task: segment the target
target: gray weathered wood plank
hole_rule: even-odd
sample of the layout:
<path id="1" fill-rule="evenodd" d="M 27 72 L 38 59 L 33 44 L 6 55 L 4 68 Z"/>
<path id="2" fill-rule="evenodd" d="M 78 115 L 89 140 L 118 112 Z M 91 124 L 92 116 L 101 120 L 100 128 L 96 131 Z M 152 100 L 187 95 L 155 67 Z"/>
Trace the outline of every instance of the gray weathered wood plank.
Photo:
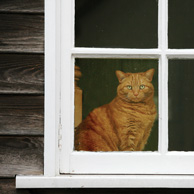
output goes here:
<path id="1" fill-rule="evenodd" d="M 0 193 L 3 194 L 16 194 L 15 183 L 15 179 L 12 178 L 12 179 L 5 178 L 7 179 L 0 178 Z"/>
<path id="2" fill-rule="evenodd" d="M 0 182 L 0 193 L 3 194 L 8 194 L 6 193 L 10 194 L 14 194 L 15 187 L 14 189 L 15 185 L 14 179 L 2 179 L 1 177 Z"/>
<path id="3" fill-rule="evenodd" d="M 0 14 L 0 35 L 1 33 L 0 40 L 0 52 L 26 52 L 39 53 L 43 52 L 44 46 L 44 17 L 43 15 L 27 14 Z"/>
<path id="4" fill-rule="evenodd" d="M 29 194 L 31 193 L 30 190 L 24 189 L 19 189 L 19 190 L 15 188 L 15 179 L 13 178 L 0 178 L 0 194 Z"/>
<path id="5" fill-rule="evenodd" d="M 42 96 L 36 96 L 30 95 L 32 96 L 8 95 L 0 95 L 0 135 L 43 135 L 44 123 L 44 97 Z"/>
<path id="6" fill-rule="evenodd" d="M 43 137 L 0 137 L 0 159 L 1 163 L 0 168 L 0 177 L 13 177 L 17 174 L 22 174 L 24 175 L 29 174 L 34 175 L 43 174 Z"/>
<path id="7" fill-rule="evenodd" d="M 1 0 L 0 5 L 0 12 L 4 12 L 17 13 L 21 12 L 24 13 L 44 13 L 44 0 L 12 0 Z"/>
<path id="8" fill-rule="evenodd" d="M 0 94 L 43 94 L 44 92 L 44 56 L 41 54 L 2 54 L 1 52 L 0 57 Z"/>

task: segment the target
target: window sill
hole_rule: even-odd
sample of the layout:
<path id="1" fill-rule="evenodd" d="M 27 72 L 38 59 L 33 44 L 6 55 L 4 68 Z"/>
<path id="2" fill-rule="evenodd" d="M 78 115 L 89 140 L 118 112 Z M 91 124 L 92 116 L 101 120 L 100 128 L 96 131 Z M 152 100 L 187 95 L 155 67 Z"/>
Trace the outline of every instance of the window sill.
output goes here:
<path id="1" fill-rule="evenodd" d="M 194 188 L 194 175 L 62 175 L 54 177 L 38 176 L 22 176 L 18 175 L 16 178 L 16 188 Z"/>

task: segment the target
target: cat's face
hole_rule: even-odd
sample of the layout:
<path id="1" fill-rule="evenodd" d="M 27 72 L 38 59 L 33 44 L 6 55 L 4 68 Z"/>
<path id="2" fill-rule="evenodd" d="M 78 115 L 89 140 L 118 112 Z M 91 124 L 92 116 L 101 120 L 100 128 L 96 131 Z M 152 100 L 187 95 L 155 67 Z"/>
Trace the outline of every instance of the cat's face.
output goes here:
<path id="1" fill-rule="evenodd" d="M 121 71 L 116 71 L 116 74 L 120 83 L 117 88 L 117 93 L 120 98 L 125 101 L 130 102 L 144 102 L 149 98 L 153 96 L 154 92 L 154 88 L 151 82 L 154 74 L 154 69 L 151 69 L 147 71 L 142 73 L 125 73 Z"/>

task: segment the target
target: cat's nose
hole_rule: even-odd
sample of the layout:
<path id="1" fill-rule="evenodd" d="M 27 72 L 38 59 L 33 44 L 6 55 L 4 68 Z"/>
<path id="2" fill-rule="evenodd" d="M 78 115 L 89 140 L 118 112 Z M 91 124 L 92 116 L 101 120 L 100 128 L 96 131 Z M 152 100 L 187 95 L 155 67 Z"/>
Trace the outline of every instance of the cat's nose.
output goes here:
<path id="1" fill-rule="evenodd" d="M 138 92 L 134 92 L 134 96 L 138 96 L 139 93 Z"/>

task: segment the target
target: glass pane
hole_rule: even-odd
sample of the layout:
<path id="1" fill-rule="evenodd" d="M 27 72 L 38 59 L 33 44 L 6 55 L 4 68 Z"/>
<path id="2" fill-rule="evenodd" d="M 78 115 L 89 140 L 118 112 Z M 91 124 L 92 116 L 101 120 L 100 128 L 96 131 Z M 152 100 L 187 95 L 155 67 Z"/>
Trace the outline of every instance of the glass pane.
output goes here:
<path id="1" fill-rule="evenodd" d="M 156 48 L 158 45 L 157 35 L 158 19 L 158 4 L 157 0 L 92 0 L 75 0 L 75 47 L 89 47 L 122 48 Z"/>
<path id="2" fill-rule="evenodd" d="M 194 114 L 194 75 L 194 60 L 170 60 L 169 63 L 169 150 L 172 151 L 174 150 L 179 151 L 194 151 L 194 118 L 193 120 Z"/>
<path id="3" fill-rule="evenodd" d="M 75 150 L 100 151 L 136 151 L 145 150 L 154 151 L 158 149 L 158 120 L 157 116 L 158 94 L 158 60 L 153 60 L 123 59 L 75 59 L 76 69 L 75 77 L 76 76 L 75 99 Z M 97 146 L 101 147 L 97 150 L 95 150 Z M 124 74 L 127 72 L 131 72 L 131 74 Z M 94 112 L 94 108 L 98 108 Z"/>
<path id="4" fill-rule="evenodd" d="M 194 14 L 194 1 L 192 0 L 169 0 L 169 48 L 194 48 L 194 35 L 193 37 L 194 31 L 194 20 L 193 22 Z"/>

